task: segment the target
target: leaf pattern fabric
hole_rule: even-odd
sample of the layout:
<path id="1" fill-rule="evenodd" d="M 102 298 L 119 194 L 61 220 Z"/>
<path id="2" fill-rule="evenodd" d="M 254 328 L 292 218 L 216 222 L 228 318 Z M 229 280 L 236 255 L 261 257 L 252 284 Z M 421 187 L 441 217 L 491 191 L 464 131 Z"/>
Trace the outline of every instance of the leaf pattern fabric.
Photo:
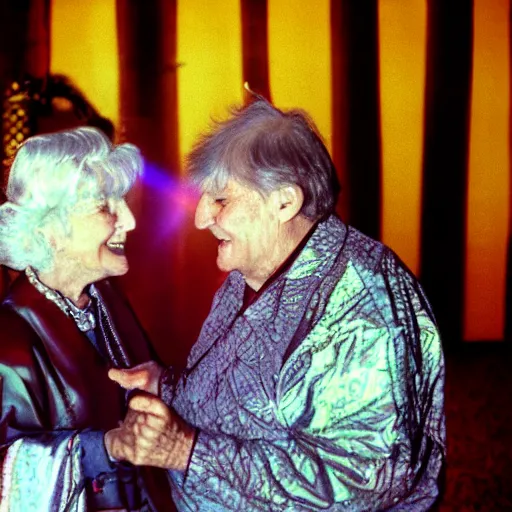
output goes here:
<path id="1" fill-rule="evenodd" d="M 430 307 L 417 281 L 390 249 L 345 225 L 333 215 L 319 224 L 291 268 L 277 279 L 242 313 L 245 282 L 239 272 L 231 272 L 217 293 L 198 340 L 190 354 L 186 370 L 177 385 L 173 406 L 183 418 L 200 430 L 186 475 L 170 472 L 174 487 L 174 498 L 179 510 L 218 511 L 428 510 L 438 496 L 438 480 L 445 452 L 444 399 L 444 361 L 438 331 Z"/>

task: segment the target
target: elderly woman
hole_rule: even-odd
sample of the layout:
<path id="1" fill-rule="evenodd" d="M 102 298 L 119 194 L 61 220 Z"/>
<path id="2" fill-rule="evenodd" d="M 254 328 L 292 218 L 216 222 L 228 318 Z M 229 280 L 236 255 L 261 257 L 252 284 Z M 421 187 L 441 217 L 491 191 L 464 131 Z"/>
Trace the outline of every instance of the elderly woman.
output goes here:
<path id="1" fill-rule="evenodd" d="M 116 426 L 125 414 L 125 392 L 106 377 L 109 368 L 125 368 L 155 358 L 127 302 L 106 278 L 125 274 L 129 269 L 124 247 L 128 233 L 135 228 L 135 220 L 124 199 L 143 168 L 139 149 L 130 144 L 113 145 L 97 128 L 80 128 L 30 138 L 19 148 L 11 167 L 6 191 L 7 201 L 0 208 L 0 264 L 22 272 L 12 285 L 0 308 L 0 382 L 1 386 L 0 455 L 2 470 L 0 481 L 0 510 L 157 510 L 171 510 L 170 502 L 157 505 L 158 497 L 147 488 L 149 468 L 137 469 L 127 464 L 118 464 L 108 457 L 104 447 L 104 432 Z"/>
<path id="2" fill-rule="evenodd" d="M 116 458 L 170 469 L 177 509 L 185 511 L 323 511 L 429 510 L 439 495 L 438 479 L 444 458 L 445 442 L 443 402 L 444 364 L 439 335 L 432 312 L 418 282 L 390 249 L 343 223 L 334 213 L 339 187 L 332 161 L 314 125 L 302 111 L 284 112 L 261 100 L 240 109 L 201 140 L 189 157 L 189 169 L 202 192 L 196 211 L 196 227 L 208 230 L 218 241 L 217 266 L 229 273 L 213 300 L 212 308 L 182 374 L 173 376 L 171 369 L 162 374 L 156 365 L 128 370 L 110 370 L 110 376 L 128 388 L 135 386 L 154 393 L 160 378 L 161 399 L 150 395 L 132 397 L 125 423 L 105 435 L 107 450 Z"/>

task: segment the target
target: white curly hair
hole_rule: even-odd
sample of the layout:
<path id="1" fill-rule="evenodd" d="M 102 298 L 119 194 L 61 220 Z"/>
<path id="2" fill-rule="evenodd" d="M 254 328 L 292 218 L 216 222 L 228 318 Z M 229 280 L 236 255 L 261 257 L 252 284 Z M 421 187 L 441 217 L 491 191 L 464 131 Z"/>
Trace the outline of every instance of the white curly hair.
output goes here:
<path id="1" fill-rule="evenodd" d="M 90 127 L 81 127 L 73 129 L 31 137 L 20 146 L 10 168 L 6 192 L 7 202 L 0 206 L 0 263 L 15 270 L 24 270 L 28 265 L 39 271 L 51 269 L 53 260 L 53 251 L 42 229 L 49 226 L 58 226 L 69 235 L 69 214 L 83 201 L 124 197 L 133 185 L 138 175 L 142 173 L 143 163 L 139 149 L 130 143 L 115 145 L 100 130 Z"/>

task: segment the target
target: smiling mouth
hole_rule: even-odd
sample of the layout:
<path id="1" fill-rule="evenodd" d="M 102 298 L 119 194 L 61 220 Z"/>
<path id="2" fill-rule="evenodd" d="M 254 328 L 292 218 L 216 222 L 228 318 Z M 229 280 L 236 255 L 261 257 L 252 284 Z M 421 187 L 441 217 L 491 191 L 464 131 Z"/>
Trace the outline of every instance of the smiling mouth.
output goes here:
<path id="1" fill-rule="evenodd" d="M 221 233 L 217 233 L 216 231 L 212 231 L 213 236 L 214 236 L 217 241 L 219 245 L 223 245 L 230 242 L 231 240 Z"/>
<path id="2" fill-rule="evenodd" d="M 125 243 L 123 242 L 109 242 L 105 245 L 111 252 L 117 255 L 124 256 L 125 254 Z"/>
<path id="3" fill-rule="evenodd" d="M 222 239 L 217 239 L 219 247 L 224 247 L 231 243 L 231 241 L 230 240 Z"/>

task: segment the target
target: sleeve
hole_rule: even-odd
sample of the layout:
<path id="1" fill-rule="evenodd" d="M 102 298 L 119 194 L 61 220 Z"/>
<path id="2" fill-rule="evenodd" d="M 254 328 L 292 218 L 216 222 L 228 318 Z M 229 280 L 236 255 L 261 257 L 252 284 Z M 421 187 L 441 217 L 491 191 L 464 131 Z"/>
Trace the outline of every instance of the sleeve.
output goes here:
<path id="1" fill-rule="evenodd" d="M 9 445 L 3 445 L 0 449 L 0 511 L 5 512 L 16 512 L 24 510 L 40 510 L 57 511 L 72 510 L 78 512 L 86 512 L 86 502 L 84 490 L 82 483 L 81 454 L 81 449 L 78 437 L 70 432 L 59 432 L 52 435 L 20 438 Z"/>
<path id="2" fill-rule="evenodd" d="M 104 432 L 100 431 L 72 429 L 59 430 L 51 416 L 46 379 L 51 372 L 36 348 L 38 338 L 17 315 L 0 311 L 0 323 L 3 329 L 0 351 L 0 454 L 1 473 L 0 486 L 2 494 L 0 511 L 37 510 L 76 510 L 80 510 L 84 502 L 93 503 L 99 508 L 119 508 L 119 504 L 128 503 L 135 504 L 140 498 L 136 484 L 136 472 L 133 467 L 126 468 L 109 460 L 103 441 Z"/>
<path id="3" fill-rule="evenodd" d="M 160 378 L 159 383 L 159 396 L 162 400 L 165 403 L 169 406 L 172 404 L 174 397 L 177 383 L 179 378 L 179 374 L 172 365 L 164 369 Z"/>
<path id="4" fill-rule="evenodd" d="M 35 354 L 30 349 L 30 333 L 22 321 L 13 316 L 7 325 L 2 315 L 2 344 L 0 354 L 0 511 L 5 512 L 28 510 L 75 510 L 79 512 L 86 510 L 81 461 L 82 448 L 75 431 L 50 431 L 44 413 L 46 406 L 44 386 L 40 376 L 42 370 L 38 364 Z"/>
<path id="5" fill-rule="evenodd" d="M 27 432 L 34 432 L 51 429 L 50 410 L 48 399 L 46 381 L 44 375 L 47 369 L 35 348 L 39 341 L 37 335 L 31 330 L 23 319 L 14 313 L 0 309 L 0 323 L 2 330 L 2 342 L 0 346 L 0 379 L 2 383 L 0 427 L 0 444 L 6 443 Z"/>
<path id="6" fill-rule="evenodd" d="M 349 294 L 344 283 L 339 284 L 323 316 L 282 369 L 277 386 L 276 400 L 270 406 L 279 426 L 267 439 L 244 440 L 231 436 L 200 432 L 191 459 L 187 474 L 180 480 L 173 476 L 190 500 L 196 495 L 216 506 L 234 510 L 273 510 L 277 511 L 322 510 L 335 506 L 337 510 L 398 510 L 402 509 L 429 510 L 438 495 L 438 477 L 443 458 L 442 405 L 443 363 L 437 330 L 427 315 L 418 315 L 419 340 L 403 326 L 389 326 L 363 314 L 368 297 L 365 292 Z M 407 348 L 411 344 L 421 345 L 430 354 L 422 360 L 413 362 Z M 349 280 L 352 289 L 358 281 L 355 275 Z M 424 365 L 421 372 L 415 370 L 417 364 Z M 405 391 L 412 389 L 414 396 L 407 396 Z M 423 393 L 431 399 L 423 401 Z"/>

